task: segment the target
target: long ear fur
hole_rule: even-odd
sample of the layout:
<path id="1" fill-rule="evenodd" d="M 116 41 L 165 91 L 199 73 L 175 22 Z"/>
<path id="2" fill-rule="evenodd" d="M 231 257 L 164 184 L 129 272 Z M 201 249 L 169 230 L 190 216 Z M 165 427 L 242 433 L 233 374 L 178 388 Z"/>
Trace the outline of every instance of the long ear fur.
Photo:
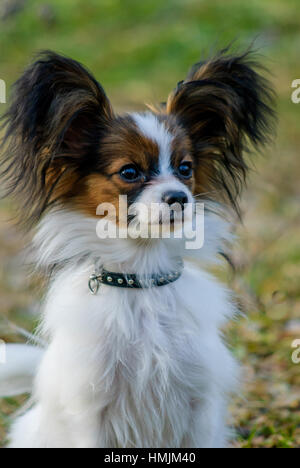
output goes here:
<path id="1" fill-rule="evenodd" d="M 22 219 L 30 223 L 40 218 L 41 214 L 51 205 L 70 195 L 79 177 L 79 170 L 82 165 L 88 165 L 97 155 L 101 135 L 112 117 L 112 109 L 103 89 L 90 73 L 77 62 L 51 52 L 43 52 L 35 63 L 27 69 L 14 86 L 13 100 L 3 119 L 5 134 L 2 146 L 4 153 L 4 160 L 2 164 L 2 174 L 7 183 L 7 192 L 19 195 Z"/>
<path id="2" fill-rule="evenodd" d="M 216 191 L 222 193 L 238 209 L 237 198 L 244 183 L 248 167 L 245 158 L 245 152 L 252 146 L 258 147 L 267 142 L 272 131 L 275 114 L 273 110 L 274 94 L 269 82 L 261 74 L 262 67 L 253 60 L 251 52 L 236 56 L 230 56 L 226 49 L 209 61 L 198 63 L 192 67 L 185 81 L 181 82 L 168 99 L 167 106 L 167 113 L 175 115 L 187 132 L 192 140 L 194 155 L 197 164 L 198 180 L 203 182 L 203 172 L 208 180 L 207 191 Z M 199 187 L 195 189 L 203 192 L 203 186 Z"/>

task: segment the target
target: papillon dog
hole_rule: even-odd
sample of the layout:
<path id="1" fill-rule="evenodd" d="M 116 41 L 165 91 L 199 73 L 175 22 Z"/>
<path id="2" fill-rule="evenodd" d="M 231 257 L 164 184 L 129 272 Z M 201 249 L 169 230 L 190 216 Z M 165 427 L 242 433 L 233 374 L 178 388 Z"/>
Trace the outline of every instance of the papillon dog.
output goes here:
<path id="1" fill-rule="evenodd" d="M 253 60 L 252 52 L 233 56 L 227 50 L 193 66 L 185 79 L 178 84 L 165 103 L 138 113 L 117 114 L 99 82 L 78 62 L 52 52 L 43 52 L 15 84 L 12 101 L 4 117 L 2 177 L 8 192 L 17 197 L 21 222 L 36 229 L 33 242 L 36 265 L 47 271 L 49 278 L 49 290 L 44 302 L 39 334 L 45 343 L 44 348 L 28 345 L 13 345 L 7 348 L 7 364 L 0 366 L 0 395 L 5 396 L 27 391 L 32 394 L 31 406 L 16 418 L 9 435 L 9 448 L 207 448 L 227 447 L 231 436 L 228 420 L 228 402 L 239 381 L 239 367 L 224 342 L 223 327 L 238 312 L 234 295 L 208 272 L 208 266 L 218 262 L 224 256 L 232 239 L 230 224 L 225 213 L 234 207 L 238 212 L 238 198 L 245 182 L 248 167 L 245 154 L 269 140 L 273 119 L 273 92 L 259 65 Z M 167 219 L 160 215 L 156 222 L 150 221 L 140 209 L 129 210 L 134 204 L 148 209 L 156 203 L 171 207 L 170 236 L 124 236 L 124 231 L 133 220 L 148 229 L 152 223 L 163 227 Z M 186 237 L 175 235 L 174 212 L 192 205 L 193 219 L 185 222 L 194 225 L 200 215 L 196 207 L 203 204 L 203 241 L 200 248 L 187 248 Z M 99 222 L 105 218 L 105 207 L 99 215 L 99 205 L 115 207 L 115 220 L 109 219 L 109 224 L 120 228 L 118 236 L 98 236 Z M 127 197 L 128 217 L 119 216 L 120 196 Z"/>

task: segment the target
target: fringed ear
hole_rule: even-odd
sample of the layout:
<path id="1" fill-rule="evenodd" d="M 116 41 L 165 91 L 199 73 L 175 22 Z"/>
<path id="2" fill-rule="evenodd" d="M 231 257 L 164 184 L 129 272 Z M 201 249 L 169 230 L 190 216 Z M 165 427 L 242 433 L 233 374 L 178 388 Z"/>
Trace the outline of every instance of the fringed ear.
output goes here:
<path id="1" fill-rule="evenodd" d="M 226 50 L 207 62 L 201 62 L 192 67 L 185 81 L 181 82 L 168 99 L 167 106 L 167 112 L 176 116 L 179 122 L 186 130 L 191 139 L 196 163 L 196 178 L 199 182 L 195 190 L 199 193 L 204 191 L 211 192 L 222 192 L 237 209 L 237 198 L 245 181 L 248 166 L 245 159 L 245 151 L 254 146 L 258 147 L 268 141 L 272 132 L 275 115 L 273 110 L 274 94 L 269 82 L 261 74 L 262 68 L 252 58 L 252 54 L 248 53 L 238 56 L 229 56 Z M 203 187 L 203 173 L 207 180 L 207 186 Z"/>
<path id="2" fill-rule="evenodd" d="M 98 155 L 100 138 L 114 115 L 110 103 L 103 89 L 90 73 L 77 62 L 51 52 L 44 52 L 33 65 L 28 68 L 14 86 L 13 100 L 7 112 L 3 118 L 5 131 L 3 146 L 5 154 L 2 173 L 8 184 L 7 192 L 19 195 L 23 220 L 31 222 L 37 220 L 49 206 L 70 195 L 79 177 L 81 166 L 88 167 Z"/>

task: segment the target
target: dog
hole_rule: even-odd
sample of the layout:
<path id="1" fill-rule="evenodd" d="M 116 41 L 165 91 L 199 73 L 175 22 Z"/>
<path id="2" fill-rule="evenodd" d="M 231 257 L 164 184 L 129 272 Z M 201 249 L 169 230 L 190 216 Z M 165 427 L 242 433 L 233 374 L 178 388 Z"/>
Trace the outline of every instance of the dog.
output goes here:
<path id="1" fill-rule="evenodd" d="M 207 266 L 220 262 L 233 238 L 227 212 L 239 210 L 239 197 L 248 173 L 246 153 L 267 143 L 272 132 L 274 91 L 250 52 L 235 55 L 225 50 L 208 59 L 196 64 L 168 97 L 167 102 L 139 113 L 116 114 L 104 90 L 88 70 L 76 61 L 49 51 L 41 53 L 15 84 L 11 104 L 3 119 L 4 128 L 2 174 L 8 193 L 15 196 L 20 210 L 20 223 L 35 230 L 33 245 L 36 265 L 48 273 L 49 289 L 44 303 L 39 335 L 47 344 L 45 348 L 13 345 L 7 351 L 7 364 L 0 368 L 0 394 L 4 395 L 27 391 L 32 393 L 32 405 L 14 422 L 9 437 L 9 448 L 217 448 L 228 446 L 231 436 L 228 420 L 228 403 L 239 384 L 239 366 L 225 344 L 222 329 L 238 312 L 234 295 L 208 272 Z M 130 209 L 135 203 L 149 210 L 152 203 L 161 203 L 172 208 L 170 237 L 119 236 L 112 238 L 97 235 L 100 220 L 105 219 L 104 210 L 99 216 L 98 205 L 113 206 L 119 213 L 121 196 L 125 196 Z M 200 215 L 196 208 L 202 204 L 204 220 L 204 240 L 202 248 L 187 248 L 186 239 L 175 236 L 174 215 L 191 204 L 193 216 L 186 223 L 192 226 Z M 138 208 L 123 221 L 120 214 L 108 221 L 124 231 L 133 220 L 147 229 L 152 224 Z M 155 223 L 161 228 L 168 222 L 161 214 Z"/>

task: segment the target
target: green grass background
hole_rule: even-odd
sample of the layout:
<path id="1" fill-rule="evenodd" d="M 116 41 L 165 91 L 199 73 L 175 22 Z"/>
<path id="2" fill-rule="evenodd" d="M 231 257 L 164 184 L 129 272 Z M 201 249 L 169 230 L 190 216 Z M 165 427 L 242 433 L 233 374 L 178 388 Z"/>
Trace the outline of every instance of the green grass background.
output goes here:
<path id="1" fill-rule="evenodd" d="M 291 343 L 300 336 L 300 220 L 299 215 L 300 193 L 300 132 L 300 106 L 291 103 L 292 81 L 300 77 L 300 6 L 298 0 L 253 0 L 249 2 L 233 0 L 122 0 L 54 0 L 50 1 L 27 0 L 22 11 L 0 23 L 0 78 L 6 80 L 9 89 L 24 67 L 39 49 L 54 49 L 81 61 L 91 69 L 102 84 L 118 109 L 142 108 L 144 102 L 159 102 L 165 100 L 168 93 L 185 74 L 190 65 L 211 51 L 223 47 L 235 39 L 238 47 L 247 47 L 253 40 L 264 56 L 263 60 L 271 71 L 271 77 L 278 93 L 278 136 L 275 144 L 268 149 L 266 158 L 258 158 L 243 202 L 244 224 L 238 228 L 240 243 L 235 247 L 236 275 L 227 270 L 220 274 L 240 295 L 248 313 L 229 328 L 228 335 L 233 351 L 244 364 L 245 372 L 243 396 L 232 404 L 233 422 L 238 432 L 237 447 L 276 447 L 285 448 L 300 447 L 300 365 L 293 364 Z M 35 326 L 38 307 L 38 296 L 32 282 L 19 267 L 22 261 L 21 252 L 26 239 L 15 228 L 10 218 L 12 208 L 8 201 L 0 203 L 0 314 L 31 330 Z M 9 416 L 20 404 L 20 400 L 7 399 L 0 402 L 0 444 L 4 443 Z M 8 341 L 20 339 L 14 332 L 8 333 L 3 331 L 1 336 Z"/>

